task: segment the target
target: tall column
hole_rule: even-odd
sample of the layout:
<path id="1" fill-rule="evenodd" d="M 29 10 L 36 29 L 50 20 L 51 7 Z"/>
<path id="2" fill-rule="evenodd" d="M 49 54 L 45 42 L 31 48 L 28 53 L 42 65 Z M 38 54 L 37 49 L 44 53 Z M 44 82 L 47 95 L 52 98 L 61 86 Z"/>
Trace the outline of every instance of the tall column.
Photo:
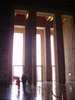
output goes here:
<path id="1" fill-rule="evenodd" d="M 61 14 L 58 12 L 56 12 L 55 17 L 56 30 L 55 35 L 55 56 L 56 70 L 56 82 L 59 83 L 64 84 L 65 82 L 65 69 L 64 56 L 64 52 L 63 39 L 62 25 L 62 23 Z"/>
<path id="2" fill-rule="evenodd" d="M 28 68 L 27 67 L 28 71 L 27 71 L 29 78 L 29 83 L 32 84 L 32 82 L 35 86 L 36 84 L 36 12 L 33 10 L 32 12 L 30 9 L 29 14 L 29 18 L 27 30 L 29 31 L 27 31 L 28 33 L 28 41 L 27 45 L 28 43 L 27 54 L 28 52 L 27 56 L 29 57 L 25 58 L 28 60 L 25 60 L 27 64 L 26 64 Z M 26 49 L 27 44 L 25 47 Z"/>
<path id="3" fill-rule="evenodd" d="M 11 19 L 11 10 L 10 5 L 6 5 L 8 4 L 5 5 L 3 10 L 0 9 L 1 16 L 0 17 L 0 84 L 9 84 L 9 82 L 12 82 L 12 41 L 13 27 L 13 23 L 14 22 L 10 23 Z M 11 25 L 12 23 L 12 27 Z"/>
<path id="4" fill-rule="evenodd" d="M 73 15 L 73 20 L 72 24 L 73 22 L 72 26 L 73 24 L 72 29 L 72 55 L 73 53 L 72 58 L 73 68 L 73 72 L 72 73 L 74 72 L 74 74 L 72 74 L 72 75 L 74 82 L 75 80 L 75 12 Z"/>
<path id="5" fill-rule="evenodd" d="M 30 62 L 30 55 L 29 46 L 30 48 L 29 39 L 29 19 L 28 17 L 27 23 L 25 27 L 25 56 L 24 54 L 25 58 L 25 65 L 23 69 L 23 73 L 27 73 L 26 74 L 29 80 L 29 75 L 30 71 L 29 73 L 29 68 L 30 64 L 29 66 Z"/>
<path id="6" fill-rule="evenodd" d="M 12 56 L 13 48 L 13 40 L 14 28 L 14 9 L 12 9 L 12 13 L 10 19 L 11 23 L 10 21 L 10 28 L 9 41 L 9 46 L 8 53 L 9 51 L 8 60 L 8 81 L 12 83 L 13 70 L 12 62 L 12 58 L 13 54 Z"/>
<path id="7" fill-rule="evenodd" d="M 51 60 L 51 50 L 50 37 L 50 27 L 46 27 L 46 62 L 47 74 L 47 81 L 52 81 L 52 73 Z"/>
<path id="8" fill-rule="evenodd" d="M 32 14 L 32 12 L 33 11 L 29 12 L 33 15 L 30 16 L 32 16 L 31 19 L 32 23 L 31 21 L 32 31 L 32 82 L 35 86 L 36 84 L 36 12 L 34 10 Z M 32 21 L 32 19 L 33 19 L 33 20 Z"/>
<path id="9" fill-rule="evenodd" d="M 75 14 L 74 12 L 73 16 L 74 28 L 74 32 L 75 30 Z"/>

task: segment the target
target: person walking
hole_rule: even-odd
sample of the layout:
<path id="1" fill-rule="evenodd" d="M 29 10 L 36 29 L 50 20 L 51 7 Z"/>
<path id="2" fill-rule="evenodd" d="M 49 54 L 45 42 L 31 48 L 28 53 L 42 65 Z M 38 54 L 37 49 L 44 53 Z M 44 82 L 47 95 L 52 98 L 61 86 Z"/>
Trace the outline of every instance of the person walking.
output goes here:
<path id="1" fill-rule="evenodd" d="M 18 87 L 18 92 L 20 92 L 20 79 L 18 78 L 17 77 L 16 84 Z"/>
<path id="2" fill-rule="evenodd" d="M 23 90 L 25 92 L 26 85 L 27 77 L 24 73 L 22 76 L 22 80 Z"/>

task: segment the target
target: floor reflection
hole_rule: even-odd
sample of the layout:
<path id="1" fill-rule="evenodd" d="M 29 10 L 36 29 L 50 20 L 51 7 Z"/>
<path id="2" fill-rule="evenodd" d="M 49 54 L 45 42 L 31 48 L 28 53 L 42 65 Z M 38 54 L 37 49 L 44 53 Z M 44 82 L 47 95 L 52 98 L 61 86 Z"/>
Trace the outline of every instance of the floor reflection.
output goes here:
<path id="1" fill-rule="evenodd" d="M 53 80 L 52 89 L 53 94 L 56 94 L 56 90 L 55 83 Z M 52 95 L 53 100 L 56 100 L 56 97 Z"/>
<path id="2" fill-rule="evenodd" d="M 14 81 L 11 89 L 11 100 L 22 100 L 23 98 L 23 93 L 22 88 L 22 84 L 21 82 L 20 90 L 18 92 L 18 88 L 16 84 L 15 83 Z"/>
<path id="3" fill-rule="evenodd" d="M 35 87 L 34 85 L 34 87 L 30 92 L 29 94 L 29 92 L 25 92 L 25 93 L 21 90 L 24 90 L 22 88 L 22 84 L 21 82 L 20 91 L 18 91 L 17 86 L 14 84 L 16 83 L 14 83 L 8 87 L 0 87 L 0 100 L 75 100 L 75 84 L 65 84 L 67 85 L 62 84 L 58 84 L 54 82 L 50 83 L 52 82 L 37 82 L 37 86 Z"/>

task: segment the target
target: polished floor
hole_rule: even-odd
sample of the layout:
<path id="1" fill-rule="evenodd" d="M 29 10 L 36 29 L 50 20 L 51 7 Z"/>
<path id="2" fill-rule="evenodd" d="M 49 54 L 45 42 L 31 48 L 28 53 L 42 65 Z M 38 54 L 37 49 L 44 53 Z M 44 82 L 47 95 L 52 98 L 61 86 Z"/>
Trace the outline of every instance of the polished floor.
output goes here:
<path id="1" fill-rule="evenodd" d="M 63 84 L 56 84 L 55 82 L 51 83 L 50 82 L 38 83 L 37 86 L 38 87 L 36 87 L 32 85 L 31 87 L 28 85 L 27 85 L 25 94 L 22 90 L 22 85 L 21 83 L 20 90 L 21 91 L 18 91 L 17 86 L 14 81 L 12 84 L 13 85 L 7 86 L 0 86 L 0 100 L 75 100 L 75 84 L 71 83 L 65 85 Z"/>

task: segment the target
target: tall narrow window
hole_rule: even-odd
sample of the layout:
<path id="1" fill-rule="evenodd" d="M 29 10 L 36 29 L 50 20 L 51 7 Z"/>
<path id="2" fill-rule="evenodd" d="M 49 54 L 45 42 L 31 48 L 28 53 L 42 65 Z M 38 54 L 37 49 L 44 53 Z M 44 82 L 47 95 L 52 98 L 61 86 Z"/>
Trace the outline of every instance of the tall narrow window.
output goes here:
<path id="1" fill-rule="evenodd" d="M 40 81 L 41 79 L 41 38 L 40 34 L 37 34 L 36 39 L 36 53 L 37 57 L 36 55 L 37 59 L 36 57 L 37 69 L 37 81 Z"/>
<path id="2" fill-rule="evenodd" d="M 51 35 L 51 60 L 52 72 L 52 76 L 53 82 L 55 79 L 55 61 L 54 48 L 54 37 L 55 36 Z"/>
<path id="3" fill-rule="evenodd" d="M 36 60 L 37 68 L 36 66 L 37 73 L 36 77 L 37 75 L 37 87 L 41 86 L 42 74 L 41 76 L 42 72 L 41 61 L 41 36 L 42 35 L 38 34 L 36 36 Z"/>
<path id="4" fill-rule="evenodd" d="M 13 76 L 16 76 L 21 77 L 23 72 L 23 65 L 22 67 L 23 63 L 23 33 L 14 33 L 13 47 Z"/>
<path id="5" fill-rule="evenodd" d="M 37 55 L 36 53 L 37 57 L 37 62 L 36 60 L 37 66 L 41 66 L 41 38 L 40 34 L 37 34 L 36 41 L 36 49 Z"/>

